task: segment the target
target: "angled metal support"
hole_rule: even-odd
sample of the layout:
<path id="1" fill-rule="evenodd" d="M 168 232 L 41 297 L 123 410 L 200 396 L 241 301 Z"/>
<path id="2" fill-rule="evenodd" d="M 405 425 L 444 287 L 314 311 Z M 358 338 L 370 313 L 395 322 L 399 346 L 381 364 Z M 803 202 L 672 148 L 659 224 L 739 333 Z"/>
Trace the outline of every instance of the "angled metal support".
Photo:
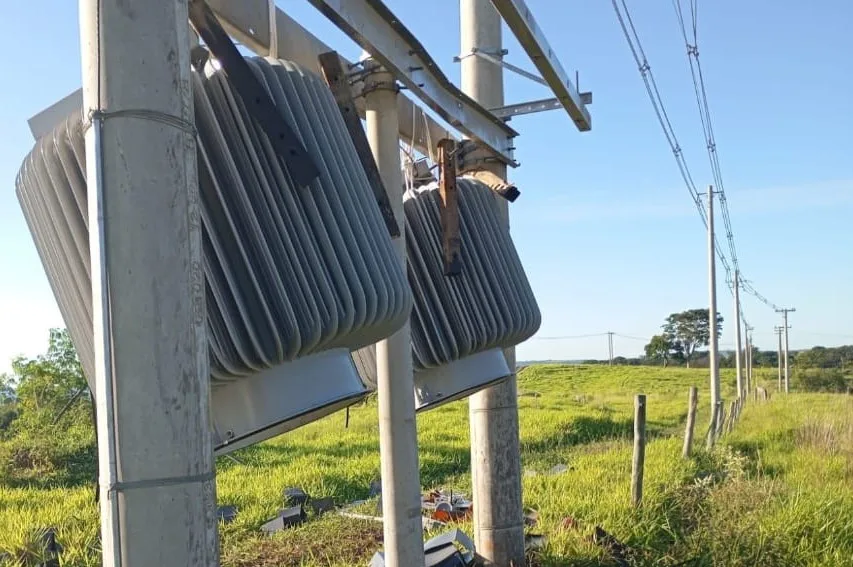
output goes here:
<path id="1" fill-rule="evenodd" d="M 460 62 L 464 59 L 471 56 L 475 56 L 502 67 L 519 75 L 529 79 L 537 83 L 548 86 L 547 82 L 539 76 L 513 64 L 509 63 L 498 57 L 481 49 L 474 48 L 470 53 L 460 56 L 454 58 L 454 62 Z M 506 54 L 506 50 L 501 51 L 501 57 Z"/>
<path id="2" fill-rule="evenodd" d="M 504 163 L 515 166 L 512 139 L 518 134 L 501 120 L 461 91 L 447 78 L 422 45 L 381 0 L 308 0 L 315 7 L 348 35 L 428 106 L 450 125 L 466 135 L 479 141 Z"/>
<path id="3" fill-rule="evenodd" d="M 450 138 L 439 141 L 438 149 L 440 209 L 445 276 L 455 276 L 460 274 L 462 269 L 459 209 L 456 178 L 457 172 L 455 152 L 456 142 Z"/>
<path id="4" fill-rule="evenodd" d="M 263 86 L 253 73 L 210 8 L 204 0 L 189 0 L 188 7 L 190 21 L 209 49 L 221 64 L 224 73 L 257 123 L 267 135 L 271 144 L 297 183 L 304 187 L 319 176 L 319 171 L 308 153 Z"/>
<path id="5" fill-rule="evenodd" d="M 580 131 L 587 131 L 591 129 L 591 118 L 580 95 L 564 70 L 524 0 L 490 0 L 532 60 L 546 82 L 563 105 Z"/>
<path id="6" fill-rule="evenodd" d="M 395 238 L 401 235 L 400 229 L 396 221 L 386 188 L 383 183 L 366 135 L 356 110 L 346 73 L 337 52 L 332 51 L 321 54 L 318 59 L 324 79 L 332 92 L 353 142 L 372 189 L 381 214 L 391 237 Z"/>
<path id="7" fill-rule="evenodd" d="M 563 108 L 562 102 L 556 98 L 549 98 L 523 103 L 513 104 L 491 109 L 492 113 L 501 118 L 507 120 L 515 116 Z"/>

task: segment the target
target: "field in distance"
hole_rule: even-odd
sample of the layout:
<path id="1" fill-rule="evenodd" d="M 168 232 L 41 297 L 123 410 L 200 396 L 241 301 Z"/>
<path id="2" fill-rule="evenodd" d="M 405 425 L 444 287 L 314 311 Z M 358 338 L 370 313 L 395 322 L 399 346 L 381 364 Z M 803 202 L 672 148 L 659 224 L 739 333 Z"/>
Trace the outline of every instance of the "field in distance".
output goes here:
<path id="1" fill-rule="evenodd" d="M 853 396 L 834 394 L 773 394 L 770 402 L 749 401 L 733 432 L 724 436 L 712 453 L 703 449 L 709 414 L 706 369 L 565 365 L 553 364 L 526 367 L 518 377 L 525 507 L 539 511 L 538 524 L 527 529 L 547 537 L 546 547 L 531 554 L 532 566 L 585 565 L 617 565 L 615 558 L 589 540 L 594 527 L 600 526 L 628 547 L 631 565 L 853 566 Z M 259 526 L 282 508 L 282 488 L 296 485 L 315 497 L 333 496 L 338 505 L 368 497 L 370 483 L 380 477 L 376 402 L 368 401 L 351 409 L 348 428 L 342 412 L 276 439 L 234 454 L 238 461 L 218 460 L 218 502 L 238 507 L 237 520 L 220 528 L 223 566 L 232 567 L 295 565 L 314 566 L 364 565 L 381 546 L 381 523 L 327 514 L 270 537 L 260 533 Z M 85 473 L 42 478 L 64 478 L 62 487 L 39 481 L 39 474 L 0 478 L 0 552 L 9 564 L 37 564 L 36 528 L 55 525 L 63 566 L 99 565 L 98 514 L 89 480 L 94 462 L 68 462 Z M 421 476 L 424 489 L 443 488 L 470 494 L 470 464 L 467 402 L 458 402 L 418 416 Z M 647 447 L 643 506 L 636 510 L 630 504 L 633 395 L 647 393 L 649 443 Z M 689 386 L 699 386 L 700 400 L 693 458 L 680 458 Z M 734 372 L 723 370 L 724 399 L 732 400 Z M 775 393 L 775 372 L 764 375 L 768 389 Z M 361 508 L 375 515 L 377 506 L 370 502 Z M 459 525 L 470 535 L 470 524 Z M 71 455 L 93 454 L 70 450 Z"/>

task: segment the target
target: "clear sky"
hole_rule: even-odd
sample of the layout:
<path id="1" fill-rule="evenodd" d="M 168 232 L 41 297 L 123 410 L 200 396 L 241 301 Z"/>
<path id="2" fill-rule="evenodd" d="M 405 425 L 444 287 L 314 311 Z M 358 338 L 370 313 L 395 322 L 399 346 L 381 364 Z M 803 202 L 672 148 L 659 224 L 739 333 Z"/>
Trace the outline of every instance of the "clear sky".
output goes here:
<path id="1" fill-rule="evenodd" d="M 580 72 L 580 89 L 594 91 L 592 132 L 578 133 L 565 113 L 557 111 L 515 118 L 519 168 L 510 172 L 523 194 L 511 207 L 513 234 L 544 315 L 540 334 L 519 348 L 519 359 L 605 357 L 606 338 L 550 340 L 546 338 L 608 332 L 645 338 L 657 332 L 667 313 L 708 306 L 705 232 L 657 123 L 609 1 L 603 0 L 526 0 L 566 70 Z M 853 63 L 853 1 L 833 0 L 812 3 L 789 0 L 717 0 L 699 3 L 699 46 L 741 268 L 759 291 L 778 305 L 793 305 L 791 347 L 853 343 L 853 110 Z M 0 105 L 0 242 L 0 371 L 15 353 L 33 355 L 46 349 L 48 328 L 63 324 L 14 194 L 15 177 L 23 157 L 34 145 L 25 120 L 81 85 L 76 1 L 30 0 L 4 4 L 5 27 L 0 46 L 19 57 L 5 58 Z M 685 51 L 671 2 L 627 1 L 677 134 L 698 185 L 707 186 L 711 179 Z M 420 40 L 458 85 L 458 0 L 385 1 Z M 279 0 L 279 5 L 326 42 L 352 58 L 360 50 L 304 0 Z M 779 316 L 748 295 L 742 300 L 759 347 L 775 348 L 774 328 Z M 547 97 L 545 88 L 518 76 L 506 74 L 507 103 Z M 722 347 L 733 345 L 731 296 L 720 283 L 719 309 L 725 318 Z M 505 29 L 507 61 L 533 70 L 524 53 Z M 639 355 L 644 342 L 616 336 L 616 354 Z"/>

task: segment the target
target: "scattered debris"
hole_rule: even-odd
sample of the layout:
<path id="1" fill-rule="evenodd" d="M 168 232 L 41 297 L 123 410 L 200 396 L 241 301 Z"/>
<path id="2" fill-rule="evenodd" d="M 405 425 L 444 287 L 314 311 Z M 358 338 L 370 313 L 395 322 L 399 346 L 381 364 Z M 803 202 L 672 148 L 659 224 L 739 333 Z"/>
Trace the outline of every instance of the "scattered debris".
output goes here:
<path id="1" fill-rule="evenodd" d="M 549 472 L 553 475 L 561 474 L 566 472 L 571 469 L 566 465 L 567 464 L 560 463 L 551 468 Z"/>
<path id="2" fill-rule="evenodd" d="M 271 534 L 282 530 L 286 528 L 295 526 L 304 522 L 306 518 L 305 509 L 301 506 L 294 506 L 280 510 L 277 516 L 261 526 L 261 530 L 267 534 Z"/>
<path id="3" fill-rule="evenodd" d="M 321 499 L 312 500 L 310 505 L 313 511 L 316 516 L 320 516 L 326 512 L 331 511 L 335 509 L 335 504 L 333 498 L 330 497 L 320 498 Z"/>
<path id="4" fill-rule="evenodd" d="M 524 524 L 531 527 L 536 526 L 539 522 L 539 512 L 534 509 L 527 509 L 524 514 Z"/>
<path id="5" fill-rule="evenodd" d="M 540 534 L 525 534 L 525 552 L 543 549 L 547 544 L 547 536 Z"/>
<path id="6" fill-rule="evenodd" d="M 527 477 L 533 477 L 538 475 L 538 471 L 531 469 L 525 469 L 524 472 L 524 476 Z"/>
<path id="7" fill-rule="evenodd" d="M 560 525 L 562 529 L 573 530 L 578 529 L 579 525 L 577 520 L 569 516 L 563 518 Z"/>
<path id="8" fill-rule="evenodd" d="M 463 521 L 471 517 L 473 510 L 473 503 L 466 499 L 465 495 L 460 493 L 447 492 L 443 490 L 435 490 L 422 495 L 422 509 L 425 510 L 432 519 L 442 522 Z"/>
<path id="9" fill-rule="evenodd" d="M 56 541 L 56 528 L 50 527 L 41 531 L 40 538 L 40 542 L 43 547 L 45 555 L 45 561 L 39 565 L 41 567 L 60 567 L 59 555 L 62 553 L 63 549 L 61 545 Z"/>
<path id="10" fill-rule="evenodd" d="M 454 529 L 429 540 L 424 544 L 425 560 L 425 567 L 473 567 L 477 558 L 473 541 L 465 534 L 458 529 Z M 369 565 L 371 567 L 385 567 L 384 552 L 377 552 L 373 557 Z"/>
<path id="11" fill-rule="evenodd" d="M 283 490 L 283 500 L 285 505 L 289 507 L 298 506 L 303 506 L 310 500 L 310 496 L 300 488 L 290 487 Z"/>
<path id="12" fill-rule="evenodd" d="M 446 527 L 446 523 L 439 520 L 434 519 L 430 517 L 422 516 L 422 527 L 423 531 L 433 531 L 442 528 Z"/>
<path id="13" fill-rule="evenodd" d="M 619 567 L 629 567 L 630 564 L 628 558 L 631 554 L 631 549 L 629 548 L 599 526 L 596 526 L 591 540 L 596 544 L 602 547 L 608 552 Z"/>
<path id="14" fill-rule="evenodd" d="M 236 519 L 237 514 L 237 510 L 236 506 L 228 505 L 222 505 L 224 506 L 219 506 L 217 511 L 218 521 L 223 523 L 228 524 L 232 522 Z"/>
<path id="15" fill-rule="evenodd" d="M 373 498 L 381 495 L 382 489 L 381 479 L 378 479 L 371 482 L 369 488 L 369 493 L 368 497 Z"/>

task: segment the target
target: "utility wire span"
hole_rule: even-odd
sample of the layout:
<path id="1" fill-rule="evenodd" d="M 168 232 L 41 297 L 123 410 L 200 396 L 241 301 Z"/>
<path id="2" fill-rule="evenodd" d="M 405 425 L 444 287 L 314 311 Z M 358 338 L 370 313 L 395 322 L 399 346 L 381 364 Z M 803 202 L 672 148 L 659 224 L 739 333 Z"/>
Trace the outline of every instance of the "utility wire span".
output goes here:
<path id="1" fill-rule="evenodd" d="M 698 0 L 689 0 L 690 12 L 692 20 L 692 42 L 688 35 L 688 28 L 681 0 L 672 0 L 686 49 L 696 101 L 699 112 L 711 170 L 715 185 L 719 194 L 720 208 L 726 234 L 732 267 L 742 275 L 739 265 L 730 213 L 721 169 L 718 149 L 714 134 L 712 117 L 699 55 L 698 42 Z M 758 292 L 753 285 L 740 277 L 742 289 L 776 311 L 778 307 Z M 726 266 L 727 282 L 732 283 L 729 270 Z"/>
<path id="2" fill-rule="evenodd" d="M 614 333 L 615 336 L 626 339 L 640 341 L 647 342 L 651 340 L 647 338 L 646 338 L 628 335 L 618 334 L 620 333 Z"/>
<path id="3" fill-rule="evenodd" d="M 706 229 L 708 225 L 706 212 L 679 142 L 671 123 L 651 69 L 629 11 L 624 0 L 611 0 L 619 23 L 645 85 L 648 96 L 677 164 L 679 171 L 693 202 Z M 726 273 L 726 281 L 732 281 L 731 269 L 722 248 L 717 241 L 715 233 L 715 248 L 719 259 Z"/>
<path id="4" fill-rule="evenodd" d="M 696 0 L 690 0 L 690 20 L 692 31 L 693 43 L 688 39 L 687 22 L 680 0 L 672 0 L 688 52 L 695 93 L 714 182 L 718 192 L 731 263 L 714 233 L 716 254 L 725 272 L 725 280 L 730 291 L 734 295 L 733 269 L 741 273 L 737 256 L 731 219 L 722 176 L 704 80 L 698 58 L 698 12 Z M 625 0 L 611 0 L 616 16 L 639 70 L 655 113 L 677 163 L 681 176 L 696 207 L 704 226 L 708 229 L 708 219 L 706 211 L 669 118 L 646 56 Z M 741 284 L 741 288 L 775 310 L 775 305 L 756 291 L 753 285 L 747 282 Z"/>
<path id="5" fill-rule="evenodd" d="M 608 332 L 601 333 L 595 333 L 578 335 L 560 336 L 536 336 L 531 339 L 535 340 L 569 340 L 590 338 L 603 337 L 612 334 Z M 636 336 L 621 334 L 613 331 L 612 335 L 617 337 L 632 340 L 643 341 L 647 342 L 651 339 Z"/>
<path id="6" fill-rule="evenodd" d="M 537 336 L 531 338 L 534 340 L 567 340 L 589 338 L 606 336 L 609 334 L 606 332 L 602 333 L 588 334 L 579 335 L 565 336 Z"/>

